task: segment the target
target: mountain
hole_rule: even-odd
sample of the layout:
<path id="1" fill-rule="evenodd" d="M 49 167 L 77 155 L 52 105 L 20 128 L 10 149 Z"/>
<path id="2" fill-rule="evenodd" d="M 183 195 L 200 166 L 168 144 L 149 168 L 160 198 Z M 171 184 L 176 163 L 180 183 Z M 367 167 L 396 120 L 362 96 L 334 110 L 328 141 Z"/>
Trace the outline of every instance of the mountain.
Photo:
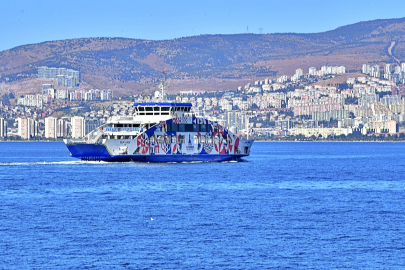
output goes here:
<path id="1" fill-rule="evenodd" d="M 312 66 L 318 69 L 323 65 L 345 65 L 347 70 L 360 70 L 363 63 L 378 64 L 405 61 L 405 18 L 361 22 L 321 33 L 305 34 L 290 33 L 274 34 L 205 35 L 158 41 L 122 38 L 87 38 L 53 41 L 20 46 L 12 49 L 0 52 L 0 81 L 16 81 L 28 78 L 36 78 L 37 67 L 42 66 L 71 68 L 80 71 L 82 80 L 94 87 L 115 89 L 123 93 L 133 93 L 146 89 L 153 89 L 162 77 L 162 71 L 166 70 L 169 91 L 187 90 L 192 89 L 224 90 L 236 87 L 255 80 L 278 75 L 292 75 L 297 68 L 307 69 Z"/>

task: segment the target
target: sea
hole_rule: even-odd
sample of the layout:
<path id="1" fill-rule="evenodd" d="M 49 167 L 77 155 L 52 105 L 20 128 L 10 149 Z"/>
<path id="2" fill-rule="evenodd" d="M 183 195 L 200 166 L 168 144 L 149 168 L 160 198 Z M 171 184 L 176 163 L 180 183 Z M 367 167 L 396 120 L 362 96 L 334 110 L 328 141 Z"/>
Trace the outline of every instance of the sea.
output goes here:
<path id="1" fill-rule="evenodd" d="M 405 143 L 381 142 L 254 142 L 250 156 L 238 162 L 188 163 L 114 163 L 81 161 L 71 157 L 65 145 L 59 142 L 0 142 L 0 269 L 405 269 Z"/>

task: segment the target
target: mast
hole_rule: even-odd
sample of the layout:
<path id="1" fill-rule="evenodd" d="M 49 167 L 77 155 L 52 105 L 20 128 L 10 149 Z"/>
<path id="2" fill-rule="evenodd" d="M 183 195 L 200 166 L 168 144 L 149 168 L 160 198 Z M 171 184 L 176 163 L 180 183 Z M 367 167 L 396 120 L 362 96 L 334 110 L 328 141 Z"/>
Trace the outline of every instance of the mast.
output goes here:
<path id="1" fill-rule="evenodd" d="M 164 101 L 165 87 L 165 80 L 166 74 L 165 76 L 165 71 L 163 71 L 163 78 L 162 83 L 161 96 L 162 102 Z"/>

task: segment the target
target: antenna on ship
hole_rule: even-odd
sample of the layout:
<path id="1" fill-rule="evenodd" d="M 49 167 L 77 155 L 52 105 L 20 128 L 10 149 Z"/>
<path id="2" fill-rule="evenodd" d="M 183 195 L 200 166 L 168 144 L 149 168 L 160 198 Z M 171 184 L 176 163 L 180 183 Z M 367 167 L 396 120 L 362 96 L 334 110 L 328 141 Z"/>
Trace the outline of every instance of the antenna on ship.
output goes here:
<path id="1" fill-rule="evenodd" d="M 165 80 L 166 74 L 165 76 L 165 71 L 163 71 L 163 76 L 162 87 L 161 92 L 162 90 L 161 94 L 161 98 L 163 102 L 164 101 L 165 87 Z"/>

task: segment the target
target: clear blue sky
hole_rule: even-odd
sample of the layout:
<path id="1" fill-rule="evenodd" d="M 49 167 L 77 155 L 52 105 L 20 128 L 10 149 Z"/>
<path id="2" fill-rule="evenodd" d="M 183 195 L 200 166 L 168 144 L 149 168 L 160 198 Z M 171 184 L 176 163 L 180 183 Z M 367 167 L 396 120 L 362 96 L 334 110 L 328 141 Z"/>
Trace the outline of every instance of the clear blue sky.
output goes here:
<path id="1" fill-rule="evenodd" d="M 340 26 L 368 20 L 405 17 L 405 0 L 378 1 L 374 0 L 340 0 L 336 1 L 324 0 L 248 0 L 205 1 L 182 0 L 161 1 L 151 0 L 113 0 L 109 1 L 101 0 L 0 0 L 0 51 L 27 44 L 37 43 L 45 41 L 87 37 L 121 37 L 158 40 L 197 35 L 202 34 L 229 34 L 246 33 L 248 28 L 249 33 L 283 33 L 287 32 L 304 33 L 321 32 L 334 29 Z"/>

